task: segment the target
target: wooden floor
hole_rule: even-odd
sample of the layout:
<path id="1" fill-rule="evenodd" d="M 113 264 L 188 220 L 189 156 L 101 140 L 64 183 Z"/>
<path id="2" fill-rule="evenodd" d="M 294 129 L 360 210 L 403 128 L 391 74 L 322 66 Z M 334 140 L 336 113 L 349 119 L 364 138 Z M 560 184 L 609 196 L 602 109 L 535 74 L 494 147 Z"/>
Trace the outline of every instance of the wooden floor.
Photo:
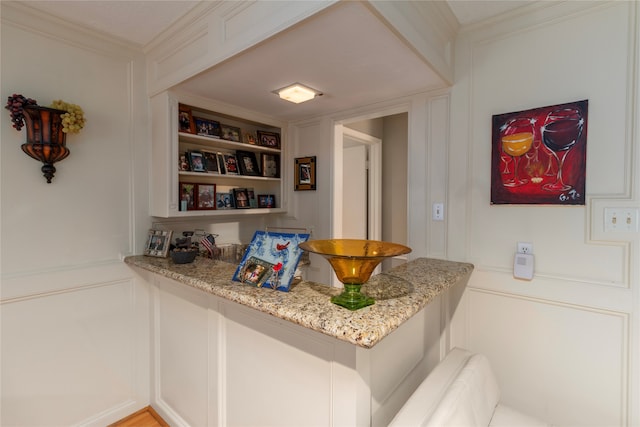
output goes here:
<path id="1" fill-rule="evenodd" d="M 149 406 L 136 412 L 107 427 L 171 427 Z"/>

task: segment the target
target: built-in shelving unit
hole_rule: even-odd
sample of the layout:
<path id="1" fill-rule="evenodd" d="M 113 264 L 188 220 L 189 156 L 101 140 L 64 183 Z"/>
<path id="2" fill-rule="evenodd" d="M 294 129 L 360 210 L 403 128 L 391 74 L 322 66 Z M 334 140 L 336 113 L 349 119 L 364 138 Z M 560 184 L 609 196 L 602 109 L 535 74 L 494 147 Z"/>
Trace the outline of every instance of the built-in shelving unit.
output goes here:
<path id="1" fill-rule="evenodd" d="M 286 142 L 282 123 L 252 112 L 187 95 L 180 95 L 168 91 L 151 98 L 152 114 L 152 194 L 151 207 L 153 216 L 165 217 L 219 216 L 276 214 L 286 212 L 283 199 L 282 160 L 283 147 Z M 230 207 L 222 202 L 227 195 L 232 198 L 244 189 L 255 196 L 255 203 L 242 207 Z M 217 161 L 216 167 L 191 167 L 190 160 L 201 156 L 203 161 Z M 217 128 L 205 130 L 205 125 L 213 124 Z M 190 124 L 179 122 L 180 118 L 191 120 Z M 214 200 L 210 201 L 211 190 L 215 191 Z M 243 156 L 254 160 L 243 161 Z M 259 203 L 268 201 L 274 204 Z"/>

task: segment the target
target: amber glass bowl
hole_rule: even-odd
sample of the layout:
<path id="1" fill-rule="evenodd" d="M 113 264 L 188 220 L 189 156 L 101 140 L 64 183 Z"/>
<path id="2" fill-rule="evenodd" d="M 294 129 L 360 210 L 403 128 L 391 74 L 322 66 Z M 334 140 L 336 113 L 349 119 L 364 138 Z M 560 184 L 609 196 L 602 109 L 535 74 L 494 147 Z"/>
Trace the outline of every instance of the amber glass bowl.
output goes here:
<path id="1" fill-rule="evenodd" d="M 347 239 L 329 239 L 327 240 L 316 240 L 300 243 L 299 247 L 303 250 L 321 255 L 327 259 L 339 279 L 344 285 L 344 292 L 337 296 L 332 297 L 331 301 L 336 304 L 352 310 L 356 310 L 375 303 L 374 299 L 366 296 L 360 292 L 360 288 L 370 277 L 373 271 L 384 258 L 407 254 L 412 250 L 404 245 L 388 242 L 369 240 Z"/>

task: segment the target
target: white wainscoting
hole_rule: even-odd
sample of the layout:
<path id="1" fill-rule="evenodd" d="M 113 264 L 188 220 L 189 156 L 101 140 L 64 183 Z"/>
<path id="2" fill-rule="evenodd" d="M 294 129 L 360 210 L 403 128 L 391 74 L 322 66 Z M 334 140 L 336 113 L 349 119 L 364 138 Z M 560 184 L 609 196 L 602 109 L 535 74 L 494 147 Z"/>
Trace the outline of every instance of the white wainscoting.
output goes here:
<path id="1" fill-rule="evenodd" d="M 67 425 L 101 426 L 116 421 L 148 403 L 148 317 L 148 292 L 145 282 L 137 279 L 122 262 L 93 267 L 67 272 L 60 272 L 3 280 L 3 296 L 0 307 L 0 318 L 2 326 L 2 410 L 0 424 L 8 426 Z M 51 290 L 42 285 L 47 282 Z"/>

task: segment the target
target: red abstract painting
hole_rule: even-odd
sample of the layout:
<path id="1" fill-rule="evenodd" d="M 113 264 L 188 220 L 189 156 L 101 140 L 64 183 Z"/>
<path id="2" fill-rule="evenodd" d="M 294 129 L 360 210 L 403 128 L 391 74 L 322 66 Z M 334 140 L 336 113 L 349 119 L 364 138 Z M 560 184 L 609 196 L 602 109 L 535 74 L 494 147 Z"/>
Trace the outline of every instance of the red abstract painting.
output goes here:
<path id="1" fill-rule="evenodd" d="M 491 204 L 530 204 L 585 205 L 587 123 L 588 109 L 588 100 L 574 102 L 493 116 L 492 131 Z"/>

